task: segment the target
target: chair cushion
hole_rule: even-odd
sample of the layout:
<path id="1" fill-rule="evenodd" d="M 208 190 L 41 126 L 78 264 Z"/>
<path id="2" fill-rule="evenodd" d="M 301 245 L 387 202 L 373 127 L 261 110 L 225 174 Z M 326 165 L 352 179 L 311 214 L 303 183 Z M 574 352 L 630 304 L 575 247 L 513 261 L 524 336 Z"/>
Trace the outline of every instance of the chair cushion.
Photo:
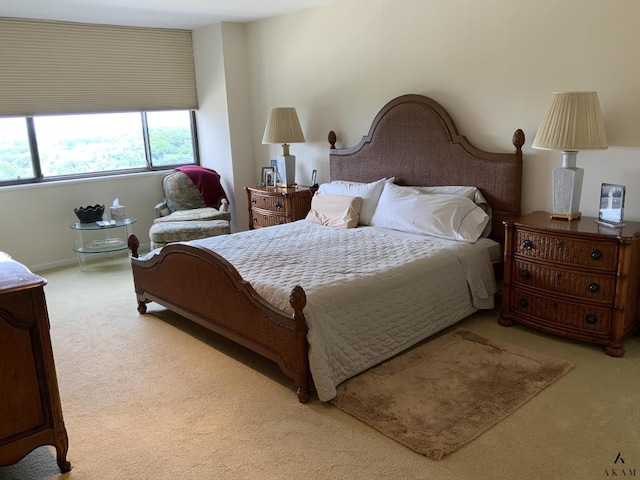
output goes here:
<path id="1" fill-rule="evenodd" d="M 199 221 L 194 221 L 162 222 L 152 224 L 149 233 L 152 247 L 169 243 L 181 241 L 187 241 L 230 233 L 229 221 L 225 220 L 217 220 Z"/>
<path id="2" fill-rule="evenodd" d="M 154 223 L 171 222 L 193 221 L 222 220 L 230 220 L 230 212 L 221 212 L 214 208 L 206 207 L 188 210 L 179 210 L 165 216 L 154 219 Z"/>
<path id="3" fill-rule="evenodd" d="M 168 209 L 172 212 L 180 210 L 184 210 L 200 208 L 206 206 L 197 187 L 193 183 L 186 174 L 178 171 L 175 171 L 163 177 L 163 188 Z"/>

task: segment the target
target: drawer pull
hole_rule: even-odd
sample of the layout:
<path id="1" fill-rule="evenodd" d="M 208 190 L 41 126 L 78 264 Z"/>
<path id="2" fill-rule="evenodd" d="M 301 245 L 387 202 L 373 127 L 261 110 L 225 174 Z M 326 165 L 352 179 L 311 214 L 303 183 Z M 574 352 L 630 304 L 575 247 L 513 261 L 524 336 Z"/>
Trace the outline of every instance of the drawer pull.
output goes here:
<path id="1" fill-rule="evenodd" d="M 521 272 L 521 276 L 526 279 L 530 278 L 531 277 L 531 273 L 526 269 L 522 269 Z"/>
<path id="2" fill-rule="evenodd" d="M 276 220 L 276 224 L 278 225 L 282 225 L 282 224 L 286 223 L 284 219 L 280 218 Z"/>
<path id="3" fill-rule="evenodd" d="M 597 323 L 597 319 L 596 315 L 592 314 L 588 314 L 585 319 L 586 323 L 593 325 Z"/>
<path id="4" fill-rule="evenodd" d="M 556 239 L 556 246 L 561 247 L 564 245 L 564 241 L 561 239 Z"/>
<path id="5" fill-rule="evenodd" d="M 523 308 L 528 308 L 528 300 L 524 299 L 526 298 L 521 298 L 519 301 L 519 305 Z"/>
<path id="6" fill-rule="evenodd" d="M 258 223 L 258 219 L 255 217 L 253 217 L 252 220 L 253 224 L 257 224 Z"/>
<path id="7" fill-rule="evenodd" d="M 256 198 L 252 198 L 251 200 L 251 204 L 254 205 L 256 205 L 257 201 L 257 199 Z"/>
<path id="8" fill-rule="evenodd" d="M 592 283 L 588 285 L 588 290 L 593 293 L 598 292 L 600 287 L 598 283 Z"/>
<path id="9" fill-rule="evenodd" d="M 526 250 L 530 250 L 533 248 L 533 244 L 531 240 L 529 239 L 527 239 L 522 242 L 522 247 Z"/>
<path id="10" fill-rule="evenodd" d="M 283 204 L 279 201 L 277 201 L 275 205 L 275 207 L 277 210 L 281 210 L 283 208 Z"/>
<path id="11" fill-rule="evenodd" d="M 603 255 L 601 251 L 597 249 L 596 249 L 591 252 L 591 257 L 592 259 L 597 261 L 602 259 L 603 257 Z"/>
<path id="12" fill-rule="evenodd" d="M 555 278 L 559 280 L 562 276 L 561 272 L 556 272 L 554 275 Z"/>

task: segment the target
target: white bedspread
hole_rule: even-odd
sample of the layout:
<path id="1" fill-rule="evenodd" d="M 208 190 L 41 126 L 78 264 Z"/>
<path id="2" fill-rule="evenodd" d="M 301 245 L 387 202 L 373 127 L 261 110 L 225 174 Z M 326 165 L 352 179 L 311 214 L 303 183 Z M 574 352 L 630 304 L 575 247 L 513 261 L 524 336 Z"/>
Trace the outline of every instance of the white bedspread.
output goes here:
<path id="1" fill-rule="evenodd" d="M 189 243 L 211 249 L 228 259 L 265 300 L 285 311 L 292 311 L 287 301 L 292 288 L 299 283 L 307 294 L 306 320 L 308 325 L 309 359 L 311 372 L 320 400 L 327 401 L 334 397 L 339 383 L 396 354 L 425 338 L 460 320 L 480 308 L 493 308 L 493 295 L 496 289 L 492 266 L 486 246 L 462 243 L 430 237 L 403 233 L 372 227 L 338 229 L 312 224 L 303 220 L 281 226 L 198 240 Z"/>

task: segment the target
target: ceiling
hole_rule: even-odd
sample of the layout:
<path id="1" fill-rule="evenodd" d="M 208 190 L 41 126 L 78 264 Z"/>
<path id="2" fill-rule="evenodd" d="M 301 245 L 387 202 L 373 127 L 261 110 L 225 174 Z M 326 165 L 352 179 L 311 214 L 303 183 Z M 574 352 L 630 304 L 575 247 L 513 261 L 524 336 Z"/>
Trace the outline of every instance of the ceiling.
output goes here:
<path id="1" fill-rule="evenodd" d="M 248 22 L 333 3 L 338 0 L 0 0 L 0 17 L 6 17 L 58 21 L 152 27 L 188 29 L 193 29 L 220 22 Z"/>

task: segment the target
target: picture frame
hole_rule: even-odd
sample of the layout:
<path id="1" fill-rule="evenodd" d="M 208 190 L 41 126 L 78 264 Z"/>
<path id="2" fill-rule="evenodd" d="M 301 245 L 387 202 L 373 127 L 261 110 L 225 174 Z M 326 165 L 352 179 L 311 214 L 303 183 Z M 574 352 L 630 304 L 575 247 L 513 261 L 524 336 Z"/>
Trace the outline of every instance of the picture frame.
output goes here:
<path id="1" fill-rule="evenodd" d="M 265 183 L 265 187 L 275 187 L 276 185 L 276 178 L 275 169 L 271 167 L 263 167 L 262 169 L 263 181 L 264 185 Z"/>
<path id="2" fill-rule="evenodd" d="M 622 185 L 602 183 L 601 188 L 598 223 L 606 226 L 615 227 L 619 227 L 623 226 L 624 206 L 626 187 Z"/>
<path id="3" fill-rule="evenodd" d="M 317 183 L 317 170 L 315 169 L 313 170 L 312 170 L 310 186 L 315 186 Z"/>
<path id="4" fill-rule="evenodd" d="M 277 166 L 277 160 L 275 159 L 271 159 L 270 162 L 271 168 L 273 168 L 275 173 L 276 179 L 276 184 L 278 184 L 282 183 L 280 177 Z"/>

